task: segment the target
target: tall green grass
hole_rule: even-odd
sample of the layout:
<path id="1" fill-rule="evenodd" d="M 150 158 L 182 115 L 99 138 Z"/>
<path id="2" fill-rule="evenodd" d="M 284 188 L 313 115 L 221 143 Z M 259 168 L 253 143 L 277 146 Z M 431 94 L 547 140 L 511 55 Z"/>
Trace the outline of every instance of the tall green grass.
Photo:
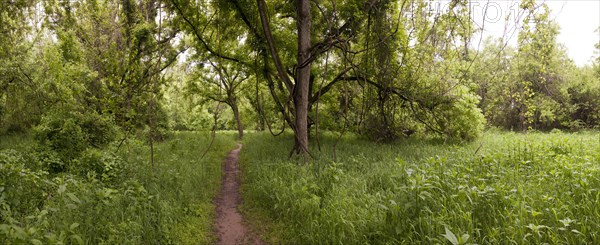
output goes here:
<path id="1" fill-rule="evenodd" d="M 287 160 L 292 140 L 290 135 L 273 138 L 267 134 L 247 134 L 242 153 L 244 210 L 268 225 L 267 236 L 276 243 L 309 244 L 466 244 L 470 243 L 485 244 L 600 244 L 600 135 L 593 132 L 577 134 L 523 134 L 492 132 L 477 141 L 469 143 L 449 143 L 433 140 L 405 139 L 389 144 L 376 144 L 351 136 L 344 137 L 337 147 L 337 160 L 332 160 L 335 135 L 321 136 L 322 151 L 318 152 L 312 143 L 316 159 L 307 164 L 299 164 L 295 159 Z"/>
<path id="2" fill-rule="evenodd" d="M 162 200 L 159 207 L 166 212 L 162 216 L 167 220 L 163 223 L 163 227 L 168 234 L 169 240 L 177 244 L 210 244 L 217 240 L 212 231 L 212 227 L 215 211 L 213 200 L 220 187 L 222 172 L 221 165 L 228 152 L 235 147 L 235 135 L 230 132 L 222 132 L 217 135 L 210 149 L 206 152 L 211 140 L 209 133 L 205 132 L 175 132 L 173 137 L 166 142 L 159 144 L 155 150 L 155 164 L 153 168 L 149 163 L 150 152 L 147 146 L 142 147 L 138 145 L 134 146 L 128 151 L 123 152 L 125 158 L 135 166 L 132 172 L 132 178 L 137 179 L 147 188 L 149 192 L 159 194 Z M 201 158 L 205 152 L 205 157 Z"/>
<path id="3" fill-rule="evenodd" d="M 36 152 L 34 143 L 26 136 L 1 137 L 0 163 L 0 243 L 13 244 L 33 243 L 58 244 L 210 244 L 216 241 L 212 231 L 214 212 L 213 199 L 219 188 L 222 173 L 221 164 L 228 151 L 235 147 L 235 135 L 227 133 L 218 134 L 211 148 L 204 158 L 200 158 L 211 141 L 207 132 L 176 132 L 166 141 L 155 145 L 155 165 L 151 166 L 149 148 L 143 141 L 127 140 L 115 156 L 116 143 L 105 149 L 85 152 L 82 158 L 68 164 L 75 165 L 66 172 L 56 173 L 48 172 L 46 161 L 59 161 L 44 152 Z"/>

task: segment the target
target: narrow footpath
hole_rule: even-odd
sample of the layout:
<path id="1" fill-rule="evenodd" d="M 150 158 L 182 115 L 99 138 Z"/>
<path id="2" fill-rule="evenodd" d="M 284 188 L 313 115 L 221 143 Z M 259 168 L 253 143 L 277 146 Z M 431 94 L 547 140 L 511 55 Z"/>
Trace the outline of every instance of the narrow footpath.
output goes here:
<path id="1" fill-rule="evenodd" d="M 218 240 L 217 244 L 222 245 L 246 244 L 259 245 L 265 244 L 254 234 L 246 227 L 242 216 L 237 209 L 242 200 L 239 191 L 240 182 L 238 175 L 239 170 L 238 163 L 238 158 L 242 145 L 239 143 L 237 148 L 229 152 L 223 164 L 225 175 L 222 182 L 222 186 L 219 194 L 216 200 L 217 212 L 216 229 L 217 227 Z"/>

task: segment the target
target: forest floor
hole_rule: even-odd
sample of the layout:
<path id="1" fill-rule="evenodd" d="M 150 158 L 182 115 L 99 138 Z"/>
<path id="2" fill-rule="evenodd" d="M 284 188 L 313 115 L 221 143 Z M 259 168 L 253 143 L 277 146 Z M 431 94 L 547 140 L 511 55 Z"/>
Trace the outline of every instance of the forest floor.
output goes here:
<path id="1" fill-rule="evenodd" d="M 239 191 L 240 184 L 239 175 L 238 158 L 242 145 L 238 143 L 238 147 L 230 152 L 224 161 L 223 166 L 225 176 L 223 177 L 221 189 L 216 199 L 217 213 L 216 223 L 218 238 L 217 244 L 229 245 L 232 244 L 265 244 L 262 240 L 247 227 L 242 216 L 238 210 L 238 206 L 241 202 L 241 197 Z"/>

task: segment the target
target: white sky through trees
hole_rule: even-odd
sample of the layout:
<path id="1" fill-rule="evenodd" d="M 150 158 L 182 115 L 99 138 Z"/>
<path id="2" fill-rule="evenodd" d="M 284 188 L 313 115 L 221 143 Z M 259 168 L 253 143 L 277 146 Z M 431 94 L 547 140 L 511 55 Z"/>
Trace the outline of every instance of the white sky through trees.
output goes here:
<path id="1" fill-rule="evenodd" d="M 600 27 L 600 1 L 596 0 L 590 0 L 586 1 L 582 0 L 576 1 L 548 1 L 548 5 L 553 10 L 552 15 L 561 27 L 560 33 L 558 37 L 558 42 L 565 44 L 568 49 L 570 57 L 579 65 L 583 65 L 587 63 L 591 63 L 591 57 L 597 55 L 594 45 L 600 41 L 600 33 L 595 31 Z"/>
<path id="2" fill-rule="evenodd" d="M 550 18 L 560 25 L 560 32 L 557 39 L 558 42 L 564 44 L 568 51 L 568 55 L 577 65 L 582 66 L 586 64 L 591 64 L 592 58 L 598 56 L 594 45 L 600 41 L 600 33 L 596 32 L 600 25 L 600 0 L 536 0 L 537 4 L 547 3 L 551 11 Z M 487 37 L 505 37 L 505 41 L 510 45 L 516 47 L 521 24 L 520 20 L 524 13 L 519 9 L 520 0 L 470 0 L 472 17 L 479 28 L 483 27 L 483 40 Z M 451 1 L 447 0 L 432 0 L 432 11 L 444 10 Z M 472 40 L 472 47 L 478 48 L 481 35 L 479 32 Z"/>

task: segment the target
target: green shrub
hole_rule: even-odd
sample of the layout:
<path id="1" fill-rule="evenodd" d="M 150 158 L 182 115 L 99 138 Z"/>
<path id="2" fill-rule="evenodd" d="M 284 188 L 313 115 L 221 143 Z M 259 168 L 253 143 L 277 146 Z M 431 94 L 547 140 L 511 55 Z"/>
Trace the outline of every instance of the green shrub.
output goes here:
<path id="1" fill-rule="evenodd" d="M 87 113 L 80 115 L 79 122 L 81 128 L 84 133 L 86 142 L 90 145 L 94 147 L 100 148 L 105 146 L 111 142 L 116 138 L 117 133 L 117 129 L 110 118 L 105 116 L 100 115 L 96 113 Z"/>
<path id="2" fill-rule="evenodd" d="M 45 199 L 48 195 L 48 186 L 45 179 L 48 173 L 44 171 L 33 171 L 25 167 L 25 159 L 23 155 L 13 150 L 4 150 L 0 152 L 0 210 L 1 214 L 0 223 L 8 222 L 19 214 L 26 214 L 42 207 Z"/>
<path id="3" fill-rule="evenodd" d="M 56 173 L 63 172 L 67 170 L 67 165 L 65 161 L 61 158 L 59 153 L 55 151 L 50 150 L 46 148 L 42 147 L 35 150 L 26 156 L 30 158 L 32 162 L 36 165 L 36 167 L 40 169 L 49 171 L 51 173 Z M 33 168 L 34 166 L 29 166 Z"/>
<path id="4" fill-rule="evenodd" d="M 455 100 L 450 104 L 444 104 L 433 113 L 438 113 L 441 117 L 436 121 L 441 130 L 445 133 L 447 137 L 466 140 L 473 140 L 480 136 L 483 130 L 485 122 L 485 119 L 481 111 L 477 106 L 479 102 L 479 97 L 468 92 L 468 88 L 459 85 L 456 89 Z"/>
<path id="5" fill-rule="evenodd" d="M 82 176 L 94 176 L 96 177 L 104 182 L 108 182 L 116 180 L 121 176 L 126 165 L 124 161 L 118 156 L 112 153 L 91 148 L 83 152 L 82 156 L 77 163 L 73 165 L 71 170 L 78 173 L 82 174 Z"/>
<path id="6" fill-rule="evenodd" d="M 86 147 L 84 139 L 84 134 L 81 128 L 73 118 L 66 118 L 53 116 L 51 117 L 44 117 L 40 125 L 35 129 L 36 133 L 36 139 L 43 145 L 59 153 L 63 159 L 72 159 L 77 157 Z"/>
<path id="7" fill-rule="evenodd" d="M 62 233 L 70 230 L 73 224 L 77 224 L 76 231 L 87 244 L 142 244 L 146 241 L 160 241 L 164 233 L 160 224 L 162 214 L 159 209 L 159 199 L 151 194 L 138 182 L 134 180 L 125 181 L 110 188 L 102 182 L 97 181 L 89 182 L 67 175 L 53 180 L 58 187 L 52 199 L 48 203 L 48 209 L 51 210 L 49 224 L 53 233 Z"/>
<path id="8" fill-rule="evenodd" d="M 43 117 L 41 123 L 35 129 L 35 139 L 42 145 L 58 153 L 62 160 L 66 162 L 78 158 L 83 151 L 90 147 L 100 148 L 113 141 L 116 136 L 116 128 L 109 119 L 93 112 L 83 114 L 75 111 L 59 113 L 49 113 Z"/>

